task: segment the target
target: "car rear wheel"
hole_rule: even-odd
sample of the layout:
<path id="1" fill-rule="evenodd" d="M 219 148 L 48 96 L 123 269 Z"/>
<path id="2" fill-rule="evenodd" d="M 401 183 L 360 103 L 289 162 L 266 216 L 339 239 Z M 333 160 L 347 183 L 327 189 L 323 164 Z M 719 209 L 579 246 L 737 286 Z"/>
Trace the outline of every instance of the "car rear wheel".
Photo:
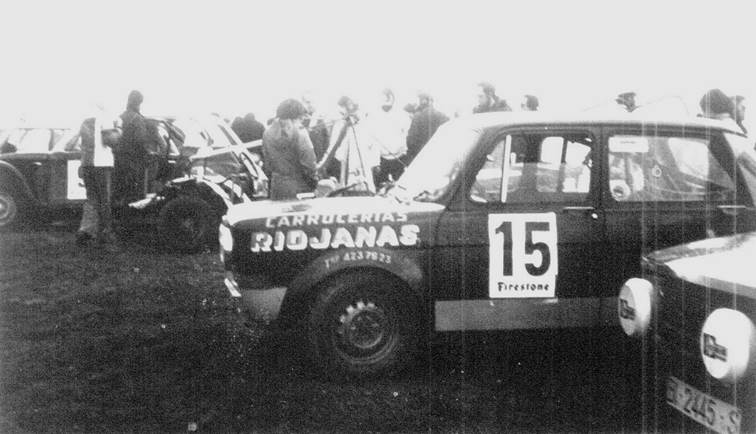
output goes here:
<path id="1" fill-rule="evenodd" d="M 337 378 L 391 374 L 401 369 L 416 351 L 418 340 L 416 333 L 419 310 L 414 296 L 396 279 L 383 273 L 369 271 L 341 275 L 329 282 L 318 295 L 310 312 L 308 337 L 311 354 L 329 376 Z"/>
<path id="2" fill-rule="evenodd" d="M 168 202 L 160 212 L 158 227 L 162 246 L 168 250 L 189 253 L 200 251 L 213 234 L 214 212 L 208 203 L 201 199 L 190 197 L 179 197 Z"/>
<path id="3" fill-rule="evenodd" d="M 13 194 L 5 191 L 0 191 L 0 230 L 5 230 L 17 226 L 20 219 L 20 206 Z"/>

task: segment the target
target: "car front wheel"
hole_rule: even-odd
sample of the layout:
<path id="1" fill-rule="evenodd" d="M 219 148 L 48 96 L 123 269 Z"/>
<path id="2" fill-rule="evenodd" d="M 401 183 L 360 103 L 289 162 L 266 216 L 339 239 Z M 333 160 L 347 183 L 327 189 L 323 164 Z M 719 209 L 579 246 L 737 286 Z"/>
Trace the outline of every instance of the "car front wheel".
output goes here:
<path id="1" fill-rule="evenodd" d="M 202 199 L 190 197 L 179 197 L 168 202 L 160 212 L 158 227 L 163 247 L 168 250 L 188 253 L 200 251 L 210 238 L 213 228 L 213 211 L 209 204 Z"/>
<path id="2" fill-rule="evenodd" d="M 366 271 L 341 275 L 329 282 L 318 295 L 310 313 L 308 336 L 311 354 L 329 376 L 336 378 L 370 376 L 395 373 L 409 361 L 417 346 L 417 321 L 419 314 L 414 295 L 396 279 L 383 273 Z"/>

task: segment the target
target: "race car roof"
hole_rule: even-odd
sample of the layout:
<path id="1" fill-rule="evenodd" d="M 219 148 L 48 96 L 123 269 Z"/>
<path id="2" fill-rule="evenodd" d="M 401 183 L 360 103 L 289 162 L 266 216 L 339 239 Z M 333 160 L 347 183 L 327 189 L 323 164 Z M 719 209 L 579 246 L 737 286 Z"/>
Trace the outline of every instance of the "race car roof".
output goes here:
<path id="1" fill-rule="evenodd" d="M 735 128 L 728 123 L 719 120 L 699 117 L 660 117 L 656 115 L 648 115 L 627 113 L 627 115 L 619 114 L 607 115 L 579 113 L 566 113 L 562 114 L 545 112 L 531 112 L 519 111 L 517 112 L 494 112 L 468 115 L 454 120 L 455 122 L 466 123 L 473 129 L 485 129 L 493 127 L 524 125 L 548 125 L 552 124 L 569 125 L 616 125 L 639 124 L 646 125 L 708 128 L 721 130 L 737 134 L 743 134 L 740 130 Z"/>

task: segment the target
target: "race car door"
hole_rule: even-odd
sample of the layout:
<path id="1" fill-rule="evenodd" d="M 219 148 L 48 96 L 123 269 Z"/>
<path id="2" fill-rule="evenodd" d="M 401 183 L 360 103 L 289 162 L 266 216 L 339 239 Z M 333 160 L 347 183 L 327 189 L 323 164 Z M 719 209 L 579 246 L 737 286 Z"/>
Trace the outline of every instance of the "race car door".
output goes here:
<path id="1" fill-rule="evenodd" d="M 597 288 L 602 283 L 603 245 L 603 217 L 597 206 L 597 132 L 589 128 L 566 128 L 540 127 L 506 132 L 483 144 L 480 155 L 467 167 L 468 175 L 452 200 L 449 209 L 440 219 L 436 245 L 434 249 L 434 265 L 438 271 L 431 276 L 434 300 L 435 325 L 437 330 L 529 329 L 594 326 L 598 324 L 601 305 Z"/>

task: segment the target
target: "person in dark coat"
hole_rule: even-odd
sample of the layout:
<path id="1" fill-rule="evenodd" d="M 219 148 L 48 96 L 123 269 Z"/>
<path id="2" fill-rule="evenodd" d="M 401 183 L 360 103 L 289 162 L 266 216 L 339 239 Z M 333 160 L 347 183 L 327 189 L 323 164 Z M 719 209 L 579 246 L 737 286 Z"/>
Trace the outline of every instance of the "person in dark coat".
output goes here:
<path id="1" fill-rule="evenodd" d="M 265 128 L 263 124 L 256 120 L 254 113 L 247 113 L 243 118 L 239 117 L 235 118 L 231 125 L 231 128 L 237 135 L 243 143 L 247 143 L 262 139 Z"/>
<path id="2" fill-rule="evenodd" d="M 133 90 L 128 97 L 126 110 L 121 114 L 123 133 L 119 144 L 113 149 L 114 163 L 113 200 L 115 207 L 125 207 L 129 203 L 143 198 L 145 185 L 145 173 L 148 164 L 149 150 L 148 128 L 145 120 L 140 111 L 140 107 L 143 100 L 142 94 L 138 90 Z"/>
<path id="3" fill-rule="evenodd" d="M 504 99 L 499 98 L 496 94 L 496 88 L 490 83 L 482 82 L 478 84 L 478 105 L 473 108 L 473 113 L 497 112 L 502 111 L 511 111 L 511 108 Z"/>
<path id="4" fill-rule="evenodd" d="M 277 109 L 276 118 L 263 135 L 263 169 L 270 180 L 270 199 L 277 200 L 295 199 L 298 193 L 310 192 L 314 191 L 317 184 L 316 167 L 314 150 L 308 134 L 301 122 L 306 115 L 305 107 L 299 100 L 289 99 L 282 102 Z"/>
<path id="5" fill-rule="evenodd" d="M 409 128 L 406 141 L 407 147 L 407 152 L 404 157 L 405 161 L 405 166 L 411 163 L 411 162 L 433 135 L 440 125 L 441 125 L 450 119 L 446 115 L 436 110 L 433 106 L 433 99 L 428 93 L 420 93 L 418 96 L 418 104 Z"/>

